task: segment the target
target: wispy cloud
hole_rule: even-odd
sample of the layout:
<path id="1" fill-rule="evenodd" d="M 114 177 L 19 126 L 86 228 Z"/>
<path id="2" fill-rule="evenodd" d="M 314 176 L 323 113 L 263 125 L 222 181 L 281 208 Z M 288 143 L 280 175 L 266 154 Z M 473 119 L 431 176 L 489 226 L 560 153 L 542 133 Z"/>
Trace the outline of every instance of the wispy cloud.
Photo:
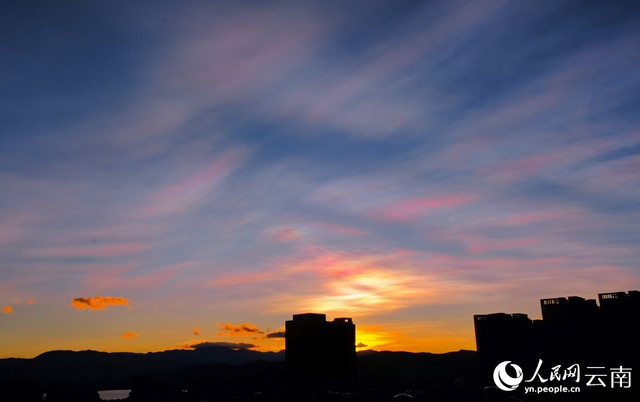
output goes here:
<path id="1" fill-rule="evenodd" d="M 445 198 L 439 197 L 422 197 L 396 202 L 386 205 L 379 209 L 369 212 L 367 215 L 373 218 L 385 220 L 402 222 L 404 221 L 413 222 L 431 212 L 431 213 L 440 208 L 440 213 L 444 213 L 441 208 L 457 204 L 469 200 L 462 197 Z"/>
<path id="2" fill-rule="evenodd" d="M 292 241 L 299 241 L 304 235 L 302 232 L 294 228 L 286 227 L 284 228 L 279 228 L 274 230 L 270 235 L 273 240 L 285 242 Z"/>
<path id="3" fill-rule="evenodd" d="M 69 249 L 58 249 L 40 250 L 34 253 L 34 256 L 43 257 L 69 257 L 92 256 L 97 257 L 120 256 L 132 254 L 136 253 L 142 248 L 142 244 L 126 244 L 122 245 L 116 245 L 92 247 L 85 247 Z"/>
<path id="4" fill-rule="evenodd" d="M 212 192 L 221 182 L 226 177 L 239 165 L 244 157 L 241 152 L 233 151 L 218 157 L 212 161 L 209 167 L 205 170 L 194 175 L 190 174 L 177 183 L 174 183 L 154 193 L 149 197 L 148 206 L 144 207 L 140 214 L 144 217 L 170 216 L 184 212 L 188 208 L 207 200 L 206 196 Z"/>

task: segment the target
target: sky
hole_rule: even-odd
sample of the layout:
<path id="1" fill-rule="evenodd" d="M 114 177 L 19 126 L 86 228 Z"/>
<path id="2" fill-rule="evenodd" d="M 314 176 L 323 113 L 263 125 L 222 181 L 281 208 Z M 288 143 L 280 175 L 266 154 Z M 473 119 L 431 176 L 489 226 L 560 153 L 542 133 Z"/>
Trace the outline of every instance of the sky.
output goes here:
<path id="1" fill-rule="evenodd" d="M 640 289 L 640 9 L 636 2 L 544 1 L 239 1 L 110 1 L 4 2 L 0 7 L 0 358 L 33 357 L 50 350 L 85 350 L 145 352 L 224 345 L 270 352 L 284 349 L 284 322 L 301 313 L 325 313 L 328 318 L 353 317 L 359 349 L 442 353 L 475 347 L 473 315 L 506 312 L 541 318 L 539 299 L 574 295 L 595 299 L 601 293 Z"/>

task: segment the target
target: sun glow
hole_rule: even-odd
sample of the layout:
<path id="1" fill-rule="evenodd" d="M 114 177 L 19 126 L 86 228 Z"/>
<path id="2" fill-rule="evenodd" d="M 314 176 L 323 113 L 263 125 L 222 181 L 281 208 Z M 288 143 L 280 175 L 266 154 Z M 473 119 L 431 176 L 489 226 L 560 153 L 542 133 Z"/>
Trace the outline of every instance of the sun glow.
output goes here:
<path id="1" fill-rule="evenodd" d="M 370 349 L 381 350 L 391 342 L 389 338 L 393 336 L 384 332 L 377 332 L 376 328 L 372 327 L 360 327 L 356 326 L 356 344 L 357 350 L 365 350 Z"/>
<path id="2" fill-rule="evenodd" d="M 330 289 L 327 295 L 313 299 L 312 308 L 319 311 L 347 313 L 358 316 L 367 315 L 381 309 L 390 310 L 399 308 L 406 304 L 406 299 L 416 291 L 410 287 L 410 277 L 403 275 L 398 275 L 392 272 L 386 272 L 380 269 L 370 269 L 353 274 L 343 276 L 340 281 L 330 281 L 327 285 Z"/>

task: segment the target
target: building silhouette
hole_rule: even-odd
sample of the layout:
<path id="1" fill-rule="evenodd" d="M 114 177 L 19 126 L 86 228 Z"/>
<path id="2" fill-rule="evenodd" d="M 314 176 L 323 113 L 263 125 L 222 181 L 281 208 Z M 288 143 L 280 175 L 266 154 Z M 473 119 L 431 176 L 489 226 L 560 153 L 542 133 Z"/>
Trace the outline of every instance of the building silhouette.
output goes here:
<path id="1" fill-rule="evenodd" d="M 499 363 L 507 360 L 516 361 L 521 364 L 528 363 L 531 359 L 532 349 L 534 342 L 534 336 L 533 323 L 526 314 L 515 314 L 496 313 L 485 315 L 474 315 L 474 321 L 476 341 L 482 384 L 487 385 L 491 384 L 493 371 Z"/>
<path id="2" fill-rule="evenodd" d="M 332 322 L 326 321 L 326 314 L 307 313 L 294 315 L 292 320 L 286 321 L 285 342 L 285 363 L 288 376 L 294 384 L 303 384 L 351 390 L 355 390 L 357 377 L 355 343 L 355 326 L 350 318 L 335 318 Z"/>
<path id="3" fill-rule="evenodd" d="M 511 314 L 499 313 L 474 316 L 474 323 L 481 379 L 484 386 L 493 386 L 493 372 L 498 364 L 505 361 L 510 361 L 520 366 L 525 373 L 533 373 L 540 359 L 549 364 L 565 367 L 576 364 L 586 368 L 590 366 L 607 367 L 640 367 L 640 345 L 637 341 L 640 327 L 640 292 L 635 291 L 598 294 L 598 301 L 575 296 L 541 299 L 542 320 L 530 320 L 526 314 Z"/>

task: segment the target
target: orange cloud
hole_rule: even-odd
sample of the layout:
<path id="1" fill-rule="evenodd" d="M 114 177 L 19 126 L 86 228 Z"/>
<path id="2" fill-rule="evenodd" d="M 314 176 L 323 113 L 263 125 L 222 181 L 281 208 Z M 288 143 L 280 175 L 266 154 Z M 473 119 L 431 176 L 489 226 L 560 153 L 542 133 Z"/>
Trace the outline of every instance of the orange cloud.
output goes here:
<path id="1" fill-rule="evenodd" d="M 28 300 L 28 304 L 31 304 L 35 302 L 32 300 Z"/>
<path id="2" fill-rule="evenodd" d="M 112 306 L 119 305 L 124 305 L 129 306 L 129 310 L 131 308 L 128 303 L 124 298 L 116 297 L 105 297 L 97 296 L 93 298 L 79 298 L 73 299 L 70 305 L 82 310 L 88 307 L 92 310 L 101 310 L 105 307 L 112 305 Z"/>
<path id="3" fill-rule="evenodd" d="M 12 308 L 9 306 L 5 307 L 4 308 L 4 312 L 6 313 L 10 313 L 12 312 Z"/>
<path id="4" fill-rule="evenodd" d="M 126 332 L 119 338 L 124 339 L 131 339 L 140 336 L 140 335 L 130 332 Z"/>
<path id="5" fill-rule="evenodd" d="M 200 332 L 198 328 L 194 328 L 193 330 L 193 334 L 196 335 L 200 335 Z"/>
<path id="6" fill-rule="evenodd" d="M 242 324 L 235 326 L 229 323 L 223 325 L 216 323 L 219 328 L 225 330 L 229 332 L 231 336 L 246 336 L 252 334 L 262 334 L 265 332 L 260 330 L 255 326 L 248 323 Z"/>

